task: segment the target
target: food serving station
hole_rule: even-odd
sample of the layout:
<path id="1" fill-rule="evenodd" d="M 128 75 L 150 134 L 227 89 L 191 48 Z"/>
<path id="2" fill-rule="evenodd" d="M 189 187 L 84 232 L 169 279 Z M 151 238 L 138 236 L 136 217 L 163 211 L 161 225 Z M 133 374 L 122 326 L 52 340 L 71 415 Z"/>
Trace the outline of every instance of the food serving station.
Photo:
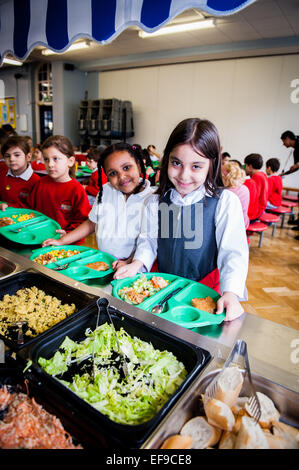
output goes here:
<path id="1" fill-rule="evenodd" d="M 34 247 L 22 245 L 2 237 L 0 252 L 0 284 L 1 300 L 6 293 L 14 294 L 20 287 L 38 286 L 48 294 L 60 296 L 63 300 L 77 305 L 77 312 L 53 326 L 33 339 L 24 338 L 23 342 L 5 340 L 6 348 L 5 361 L 0 368 L 0 384 L 17 383 L 24 389 L 24 377 L 29 381 L 29 394 L 60 419 L 69 433 L 85 448 L 137 448 L 158 449 L 166 437 L 179 431 L 185 421 L 193 415 L 197 399 L 215 374 L 223 365 L 237 339 L 246 341 L 254 384 L 259 391 L 266 393 L 272 398 L 280 412 L 282 421 L 297 427 L 299 426 L 298 400 L 299 396 L 298 363 L 296 351 L 298 331 L 247 313 L 233 321 L 188 329 L 149 311 L 127 303 L 113 295 L 112 275 L 81 281 L 39 264 L 31 259 Z M 114 421 L 72 393 L 58 380 L 45 372 L 41 366 L 40 357 L 48 359 L 57 351 L 62 351 L 61 344 L 66 336 L 73 341 L 81 341 L 87 328 L 93 329 L 106 321 L 102 311 L 99 320 L 97 302 L 99 298 L 108 300 L 110 313 L 118 330 L 124 327 L 128 334 L 152 344 L 158 350 L 166 350 L 174 354 L 186 367 L 186 374 L 181 384 L 154 416 L 143 424 L 129 425 Z M 27 370 L 23 372 L 27 363 Z"/>

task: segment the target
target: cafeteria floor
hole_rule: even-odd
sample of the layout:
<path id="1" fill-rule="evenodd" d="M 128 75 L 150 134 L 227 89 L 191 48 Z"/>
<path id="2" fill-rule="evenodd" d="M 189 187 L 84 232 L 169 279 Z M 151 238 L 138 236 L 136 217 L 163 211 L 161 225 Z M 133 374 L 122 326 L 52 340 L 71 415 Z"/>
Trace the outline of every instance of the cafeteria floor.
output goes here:
<path id="1" fill-rule="evenodd" d="M 276 232 L 274 237 L 272 237 L 272 227 L 269 227 L 264 233 L 262 247 L 258 249 L 258 244 L 259 236 L 256 234 L 251 237 L 250 248 L 250 258 L 249 269 L 247 279 L 248 301 L 242 303 L 246 312 L 256 315 L 295 329 L 299 329 L 299 241 L 294 238 L 299 232 L 291 230 L 292 226 L 287 224 L 287 219 L 283 228 L 277 227 Z M 85 245 L 96 249 L 96 242 L 95 235 L 93 234 L 85 239 Z"/>

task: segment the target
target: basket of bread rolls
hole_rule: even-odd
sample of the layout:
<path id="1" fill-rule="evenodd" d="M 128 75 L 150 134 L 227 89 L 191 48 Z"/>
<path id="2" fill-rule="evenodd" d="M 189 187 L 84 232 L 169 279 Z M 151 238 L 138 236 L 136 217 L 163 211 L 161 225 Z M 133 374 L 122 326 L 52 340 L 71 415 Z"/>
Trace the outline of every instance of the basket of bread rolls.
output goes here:
<path id="1" fill-rule="evenodd" d="M 244 372 L 238 366 L 232 365 L 220 371 L 216 394 L 211 398 L 206 397 L 204 392 L 197 396 L 198 404 L 198 414 L 187 420 L 178 433 L 169 436 L 161 445 L 160 449 L 294 449 L 299 448 L 299 429 L 284 423 L 280 419 L 280 414 L 271 398 L 257 389 L 257 394 L 261 409 L 260 419 L 257 423 L 250 414 L 249 398 L 246 394 L 246 384 L 244 380 Z"/>

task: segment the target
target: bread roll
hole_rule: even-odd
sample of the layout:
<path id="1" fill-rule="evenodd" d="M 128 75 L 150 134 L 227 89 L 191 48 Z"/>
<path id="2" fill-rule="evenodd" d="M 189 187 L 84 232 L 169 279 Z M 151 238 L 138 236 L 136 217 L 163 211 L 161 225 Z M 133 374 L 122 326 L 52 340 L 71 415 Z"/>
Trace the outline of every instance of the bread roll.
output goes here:
<path id="1" fill-rule="evenodd" d="M 204 405 L 205 411 L 209 424 L 210 424 L 219 428 L 227 431 L 231 431 L 235 424 L 235 418 L 229 406 L 225 403 L 214 398 L 209 400 L 204 399 Z"/>
<path id="2" fill-rule="evenodd" d="M 267 396 L 260 392 L 257 392 L 257 396 L 259 400 L 261 408 L 261 416 L 259 422 L 260 426 L 263 428 L 267 428 L 269 429 L 273 423 L 277 422 L 279 418 L 279 413 L 275 407 L 273 401 Z M 245 408 L 249 415 L 251 416 L 250 409 L 248 403 L 247 405 L 246 403 Z"/>
<path id="3" fill-rule="evenodd" d="M 243 383 L 244 379 L 242 374 L 238 367 L 232 366 L 223 369 L 219 375 L 217 379 L 217 390 L 213 397 L 227 404 L 231 408 L 236 402 L 240 393 Z"/>
<path id="4" fill-rule="evenodd" d="M 241 425 L 240 430 L 237 435 L 234 449 L 269 449 L 269 445 L 266 437 L 261 428 L 259 424 L 254 422 L 253 418 L 248 417 L 244 415 L 241 420 Z"/>
<path id="5" fill-rule="evenodd" d="M 175 435 L 171 436 L 165 440 L 160 448 L 163 449 L 190 449 L 193 443 L 193 440 L 191 436 L 185 435 Z"/>
<path id="6" fill-rule="evenodd" d="M 220 449 L 233 449 L 235 444 L 236 436 L 233 432 L 225 431 L 222 434 L 218 447 Z"/>
<path id="7" fill-rule="evenodd" d="M 192 437 L 193 441 L 192 448 L 197 449 L 203 449 L 215 445 L 219 441 L 221 434 L 221 430 L 215 428 L 208 423 L 204 417 L 196 417 L 191 419 L 185 424 L 181 430 L 181 435 L 185 436 L 188 435 Z"/>
<path id="8" fill-rule="evenodd" d="M 289 435 L 299 444 L 299 429 L 292 426 L 279 421 L 273 425 L 273 432 L 274 434 L 278 432 L 283 432 Z"/>
<path id="9" fill-rule="evenodd" d="M 273 425 L 272 430 L 271 428 L 272 433 L 265 429 L 265 433 L 268 438 L 270 448 L 289 449 L 299 449 L 299 430 L 283 423 L 278 422 Z M 278 447 L 270 447 L 275 445 Z"/>
<path id="10" fill-rule="evenodd" d="M 238 414 L 243 413 L 244 416 L 245 406 L 248 401 L 249 401 L 249 397 L 238 397 L 238 398 L 235 404 L 231 407 L 232 411 L 235 415 L 240 415 Z M 247 415 L 247 412 L 246 413 Z"/>

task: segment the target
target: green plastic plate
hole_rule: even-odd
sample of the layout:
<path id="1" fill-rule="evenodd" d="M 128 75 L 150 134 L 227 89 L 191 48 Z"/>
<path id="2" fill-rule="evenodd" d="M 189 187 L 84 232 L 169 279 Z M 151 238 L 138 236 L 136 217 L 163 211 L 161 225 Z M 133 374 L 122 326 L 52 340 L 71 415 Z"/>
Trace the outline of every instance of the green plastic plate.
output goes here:
<path id="1" fill-rule="evenodd" d="M 161 314 L 154 314 L 162 318 L 177 324 L 188 329 L 194 329 L 194 328 L 221 324 L 225 317 L 225 313 L 217 315 L 213 314 L 194 308 L 191 303 L 193 298 L 204 298 L 208 296 L 212 298 L 215 302 L 219 299 L 220 295 L 212 289 L 204 285 L 194 281 L 174 275 L 162 273 L 148 273 L 144 274 L 139 274 L 132 278 L 127 278 L 120 280 L 113 280 L 111 283 L 113 287 L 112 295 L 122 301 L 118 293 L 122 288 L 131 286 L 136 279 L 143 275 L 150 279 L 154 276 L 159 276 L 171 281 L 169 285 L 136 306 L 150 312 L 152 308 L 168 294 L 172 291 L 178 288 L 183 288 L 180 292 L 173 296 L 169 300 L 165 305 Z"/>
<path id="2" fill-rule="evenodd" d="M 4 217 L 17 218 L 16 216 L 33 213 L 35 217 L 24 221 L 5 226 L 0 228 L 0 234 L 10 240 L 21 244 L 28 245 L 41 244 L 45 239 L 50 238 L 58 239 L 61 236 L 55 231 L 61 229 L 60 225 L 56 221 L 37 211 L 25 209 L 9 207 L 4 211 L 0 211 L 0 218 Z"/>
<path id="3" fill-rule="evenodd" d="M 83 165 L 79 166 L 78 165 L 78 170 L 79 168 L 82 172 L 87 173 L 92 173 L 93 171 L 93 170 L 88 168 L 87 166 L 81 166 Z"/>
<path id="4" fill-rule="evenodd" d="M 89 279 L 102 278 L 113 273 L 112 263 L 117 259 L 110 254 L 87 247 L 79 245 L 61 245 L 59 246 L 49 246 L 39 249 L 33 251 L 30 259 L 34 261 L 39 255 L 53 251 L 64 249 L 65 250 L 77 250 L 81 253 L 66 258 L 58 259 L 56 263 L 50 263 L 43 265 L 50 269 L 54 269 L 58 265 L 60 266 L 69 263 L 69 265 L 66 269 L 60 270 L 58 272 L 75 280 L 84 281 Z M 102 261 L 108 264 L 111 267 L 105 271 L 98 271 L 84 266 L 89 263 Z"/>

